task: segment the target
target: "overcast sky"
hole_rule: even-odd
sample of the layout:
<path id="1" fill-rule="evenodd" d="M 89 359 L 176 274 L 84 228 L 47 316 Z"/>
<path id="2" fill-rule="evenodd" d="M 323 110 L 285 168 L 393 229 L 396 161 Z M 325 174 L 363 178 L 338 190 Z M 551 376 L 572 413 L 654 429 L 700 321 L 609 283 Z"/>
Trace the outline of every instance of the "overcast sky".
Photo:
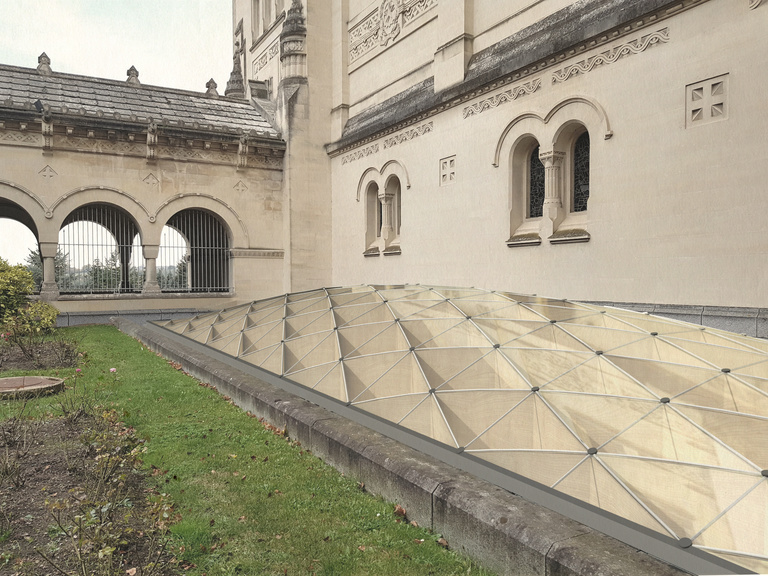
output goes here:
<path id="1" fill-rule="evenodd" d="M 232 68 L 232 0 L 0 0 L 0 63 L 33 68 L 37 66 L 37 58 L 43 51 L 50 57 L 53 71 L 125 80 L 130 67 L 135 65 L 142 83 L 204 92 L 206 82 L 213 76 L 222 94 Z M 0 213 L 0 256 L 15 263 L 22 262 L 35 239 L 22 225 L 22 231 Z M 0 153 L 0 178 L 2 178 L 2 157 Z"/>

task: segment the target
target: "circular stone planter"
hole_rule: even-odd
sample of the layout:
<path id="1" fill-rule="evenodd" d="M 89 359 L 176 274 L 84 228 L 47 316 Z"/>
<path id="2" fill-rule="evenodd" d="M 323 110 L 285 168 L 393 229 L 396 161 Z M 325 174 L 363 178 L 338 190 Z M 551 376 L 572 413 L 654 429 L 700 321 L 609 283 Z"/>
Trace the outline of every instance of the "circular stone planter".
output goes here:
<path id="1" fill-rule="evenodd" d="M 17 377 L 0 378 L 0 397 L 5 398 L 18 398 L 22 397 L 43 395 L 57 392 L 63 389 L 64 385 L 64 380 L 60 378 L 36 376 L 21 376 Z"/>

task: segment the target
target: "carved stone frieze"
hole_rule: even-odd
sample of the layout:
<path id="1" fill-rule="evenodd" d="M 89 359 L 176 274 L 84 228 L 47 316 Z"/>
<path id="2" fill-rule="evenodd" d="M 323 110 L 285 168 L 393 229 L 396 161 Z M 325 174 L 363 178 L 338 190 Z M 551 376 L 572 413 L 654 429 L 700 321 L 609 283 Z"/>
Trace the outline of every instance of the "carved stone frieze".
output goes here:
<path id="1" fill-rule="evenodd" d="M 385 47 L 396 40 L 405 28 L 426 12 L 437 6 L 439 0 L 382 0 L 378 10 L 373 11 L 348 30 L 349 52 L 349 63 L 353 62 L 377 47 Z"/>
<path id="2" fill-rule="evenodd" d="M 390 40 L 394 40 L 399 34 L 401 29 L 400 22 L 400 13 L 402 8 L 400 3 L 395 0 L 383 0 L 380 6 L 379 13 L 380 28 L 379 33 L 379 41 L 382 46 L 386 46 Z"/>
<path id="3" fill-rule="evenodd" d="M 20 143 L 29 144 L 39 144 L 40 140 L 39 136 L 35 134 L 14 132 L 7 132 L 0 135 L 0 142 Z"/>
<path id="4" fill-rule="evenodd" d="M 374 144 L 366 147 L 347 155 L 342 158 L 342 165 L 346 164 L 365 157 L 378 152 L 379 150 L 379 143 Z"/>
<path id="5" fill-rule="evenodd" d="M 587 73 L 599 66 L 611 64 L 624 57 L 641 53 L 652 45 L 669 42 L 669 31 L 667 27 L 663 29 L 647 34 L 614 47 L 606 51 L 553 72 L 552 83 L 564 82 L 576 75 Z"/>
<path id="6" fill-rule="evenodd" d="M 248 258 L 271 259 L 280 259 L 284 258 L 284 251 L 277 249 L 242 249 L 234 248 L 230 250 L 232 257 L 239 258 Z"/>
<path id="7" fill-rule="evenodd" d="M 254 75 L 260 70 L 266 66 L 275 56 L 279 54 L 280 47 L 278 42 L 280 41 L 276 40 L 253 62 L 253 71 Z"/>
<path id="8" fill-rule="evenodd" d="M 428 122 L 387 138 L 384 141 L 384 147 L 385 149 L 393 147 L 399 144 L 433 131 L 433 121 Z"/>
<path id="9" fill-rule="evenodd" d="M 140 156 L 144 156 L 146 152 L 146 148 L 144 145 L 122 141 L 111 141 L 92 138 L 83 138 L 71 136 L 63 136 L 55 135 L 53 138 L 53 146 L 58 149 L 74 150 L 78 151 L 122 154 Z"/>
<path id="10" fill-rule="evenodd" d="M 418 1 L 409 3 L 403 10 L 402 14 L 404 25 L 408 25 L 412 21 L 419 17 L 419 16 L 437 5 L 437 0 L 418 0 Z"/>
<path id="11" fill-rule="evenodd" d="M 516 86 L 466 107 L 463 110 L 463 118 L 465 119 L 469 117 L 497 107 L 502 104 L 514 101 L 520 97 L 536 92 L 541 87 L 541 78 L 536 78 L 532 80 Z"/>

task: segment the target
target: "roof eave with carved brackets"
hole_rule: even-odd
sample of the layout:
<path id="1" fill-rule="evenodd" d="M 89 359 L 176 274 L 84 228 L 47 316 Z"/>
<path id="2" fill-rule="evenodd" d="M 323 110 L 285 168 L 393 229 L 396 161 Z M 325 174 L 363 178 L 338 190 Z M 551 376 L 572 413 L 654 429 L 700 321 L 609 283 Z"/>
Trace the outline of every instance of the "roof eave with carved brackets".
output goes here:
<path id="1" fill-rule="evenodd" d="M 70 114 L 58 114 L 52 109 L 51 122 L 59 131 L 94 130 L 93 138 L 112 139 L 115 134 L 128 135 L 146 134 L 152 118 L 137 118 L 133 120 L 119 120 L 113 117 L 86 116 Z M 203 127 L 171 123 L 165 124 L 160 120 L 155 122 L 159 133 L 169 138 L 187 141 L 192 140 L 232 144 L 239 143 L 242 132 L 210 126 Z M 0 130 L 12 129 L 13 123 L 26 123 L 30 131 L 38 131 L 41 123 L 41 115 L 34 110 L 20 109 L 11 109 L 0 106 Z M 247 133 L 249 146 L 268 149 L 282 156 L 286 148 L 285 140 L 271 136 L 266 133 L 253 130 Z"/>
<path id="2" fill-rule="evenodd" d="M 436 94 L 428 89 L 434 86 L 433 77 L 421 82 L 424 89 L 418 91 L 419 98 L 409 98 L 409 106 L 395 106 L 394 103 L 403 100 L 401 94 L 370 108 L 348 121 L 347 126 L 362 118 L 359 129 L 348 129 L 341 139 L 324 146 L 329 157 L 336 157 L 424 119 L 515 82 L 527 80 L 543 71 L 560 65 L 567 60 L 615 41 L 619 38 L 653 25 L 710 0 L 593 0 L 585 4 L 571 5 L 543 21 L 552 20 L 552 25 L 559 29 L 568 29 L 561 22 L 564 13 L 574 24 L 584 19 L 584 13 L 592 12 L 600 17 L 590 26 L 573 26 L 572 35 L 560 37 L 561 48 L 553 52 L 550 35 L 541 35 L 540 46 L 533 46 L 531 41 L 541 24 L 531 26 L 473 56 L 465 82 Z M 486 55 L 505 44 L 525 46 L 525 50 L 508 61 L 501 59 L 487 70 L 473 74 L 472 66 Z M 765 0 L 749 0 L 749 8 L 755 8 Z M 586 30 L 590 30 L 591 36 L 584 35 Z M 614 10 L 613 4 L 622 10 Z"/>

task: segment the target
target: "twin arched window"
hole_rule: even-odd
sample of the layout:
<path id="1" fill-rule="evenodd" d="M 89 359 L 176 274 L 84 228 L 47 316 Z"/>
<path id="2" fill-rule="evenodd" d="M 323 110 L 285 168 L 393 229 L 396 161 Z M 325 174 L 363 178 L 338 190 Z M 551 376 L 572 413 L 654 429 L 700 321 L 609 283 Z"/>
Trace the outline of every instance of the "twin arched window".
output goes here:
<path id="1" fill-rule="evenodd" d="M 590 140 L 589 133 L 582 124 L 572 124 L 561 131 L 556 141 L 545 147 L 533 134 L 523 136 L 516 141 L 510 153 L 510 183 L 511 193 L 509 246 L 541 244 L 543 238 L 550 238 L 550 242 L 558 242 L 560 233 L 555 233 L 561 225 L 566 229 L 582 225 L 571 215 L 586 212 L 590 194 Z M 545 202 L 551 202 L 550 208 L 545 209 Z M 585 233 L 578 238 L 589 238 Z"/>
<path id="2" fill-rule="evenodd" d="M 401 196 L 401 186 L 400 179 L 392 174 L 386 181 L 382 190 L 377 182 L 370 182 L 366 189 L 365 198 L 366 220 L 366 249 L 364 254 L 368 256 L 374 256 L 382 253 L 387 255 L 400 253 Z"/>

